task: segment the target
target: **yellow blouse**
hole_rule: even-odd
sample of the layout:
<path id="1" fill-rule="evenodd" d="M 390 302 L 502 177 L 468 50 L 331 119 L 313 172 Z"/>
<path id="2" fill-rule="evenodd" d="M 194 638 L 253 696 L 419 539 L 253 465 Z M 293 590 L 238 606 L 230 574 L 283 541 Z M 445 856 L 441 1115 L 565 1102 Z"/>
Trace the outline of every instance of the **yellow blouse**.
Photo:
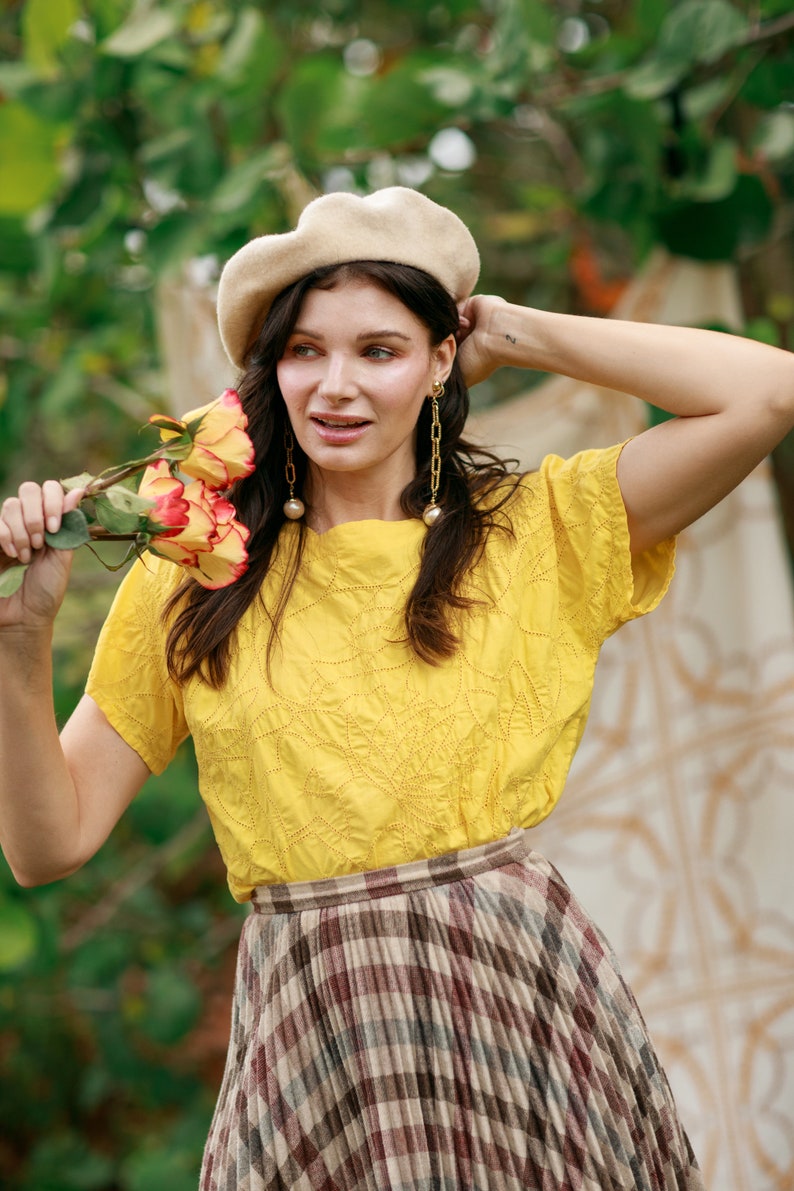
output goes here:
<path id="1" fill-rule="evenodd" d="M 403 609 L 416 577 L 425 527 L 420 520 L 351 522 L 317 536 L 311 530 L 272 658 L 272 686 L 265 675 L 269 620 L 257 601 L 240 621 L 228 683 L 218 692 L 197 678 L 178 688 L 165 669 L 160 606 L 181 575 L 174 564 L 150 560 L 135 565 L 122 584 L 100 638 L 86 689 L 114 727 L 156 774 L 164 769 L 184 736 L 193 734 L 201 786 L 234 897 L 243 902 L 258 884 L 311 879 L 397 864 L 487 842 L 544 819 L 559 798 L 587 716 L 600 644 L 622 623 L 654 608 L 673 575 L 674 544 L 664 543 L 631 562 L 625 513 L 615 474 L 619 447 L 581 453 L 567 461 L 549 455 L 538 471 L 522 478 L 507 507 L 513 533 L 493 532 L 465 590 L 480 602 L 460 618 L 461 647 L 454 657 L 436 666 L 421 661 L 404 641 Z M 298 526 L 286 523 L 262 594 L 266 605 L 279 584 Z"/>

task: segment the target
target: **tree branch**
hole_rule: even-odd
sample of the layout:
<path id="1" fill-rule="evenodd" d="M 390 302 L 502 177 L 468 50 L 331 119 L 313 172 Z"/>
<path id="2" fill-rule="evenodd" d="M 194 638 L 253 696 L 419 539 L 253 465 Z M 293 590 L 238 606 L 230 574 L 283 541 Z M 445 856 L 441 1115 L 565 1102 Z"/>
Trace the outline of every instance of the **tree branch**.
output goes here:
<path id="1" fill-rule="evenodd" d="M 554 85 L 533 95 L 530 102 L 539 106 L 553 106 L 574 98 L 589 98 L 617 90 L 624 86 L 635 67 L 630 67 L 606 75 L 578 80 L 574 83 L 569 83 Z M 717 67 L 737 49 L 760 44 L 771 40 L 794 29 L 794 12 L 787 13 L 772 21 L 752 27 L 716 61 L 710 64 L 712 69 Z"/>

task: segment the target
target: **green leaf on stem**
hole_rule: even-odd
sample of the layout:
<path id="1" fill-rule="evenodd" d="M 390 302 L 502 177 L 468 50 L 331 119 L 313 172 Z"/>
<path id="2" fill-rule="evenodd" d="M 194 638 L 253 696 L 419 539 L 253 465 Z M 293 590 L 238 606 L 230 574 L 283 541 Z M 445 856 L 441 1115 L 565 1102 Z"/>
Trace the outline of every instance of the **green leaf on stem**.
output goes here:
<path id="1" fill-rule="evenodd" d="M 77 475 L 61 480 L 61 485 L 65 491 L 71 491 L 80 488 L 86 488 L 96 477 L 89 472 L 84 472 Z"/>
<path id="2" fill-rule="evenodd" d="M 20 565 L 7 568 L 0 576 L 0 597 L 6 598 L 14 594 L 22 585 L 27 567 Z"/>
<path id="3" fill-rule="evenodd" d="M 90 541 L 90 533 L 87 519 L 81 510 L 75 509 L 64 514 L 59 530 L 55 533 L 45 532 L 45 540 L 48 546 L 58 549 L 74 549 Z"/>
<path id="4" fill-rule="evenodd" d="M 127 511 L 117 508 L 107 497 L 107 493 L 95 498 L 94 505 L 97 520 L 101 526 L 111 534 L 117 535 L 128 534 L 135 534 L 138 530 L 140 511 Z"/>
<path id="5" fill-rule="evenodd" d="M 127 513 L 142 514 L 147 512 L 154 507 L 156 502 L 140 495 L 136 491 L 121 484 L 117 484 L 105 490 L 103 495 L 117 511 Z"/>

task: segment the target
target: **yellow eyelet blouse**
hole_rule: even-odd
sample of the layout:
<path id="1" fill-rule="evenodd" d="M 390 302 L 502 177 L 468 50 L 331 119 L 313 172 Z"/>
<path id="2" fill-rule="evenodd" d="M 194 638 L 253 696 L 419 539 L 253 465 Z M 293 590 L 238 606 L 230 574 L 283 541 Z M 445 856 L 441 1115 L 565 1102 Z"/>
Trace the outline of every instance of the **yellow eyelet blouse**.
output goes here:
<path id="1" fill-rule="evenodd" d="M 238 627 L 229 680 L 220 692 L 196 678 L 180 689 L 167 676 L 160 609 L 181 574 L 172 563 L 151 559 L 136 564 L 124 580 L 101 634 L 86 691 L 153 772 L 161 773 L 188 732 L 194 739 L 203 796 L 236 900 L 245 901 L 258 884 L 313 879 L 387 866 L 480 844 L 506 835 L 513 826 L 532 826 L 548 815 L 562 792 L 571 760 L 584 729 L 600 645 L 622 623 L 655 608 L 670 582 L 675 554 L 672 540 L 631 561 L 625 513 L 616 477 L 619 446 L 563 460 L 553 455 L 520 481 L 506 508 L 513 532 L 492 531 L 483 556 L 470 575 L 465 593 L 480 601 L 460 621 L 461 648 L 440 666 L 424 663 L 404 641 L 403 609 L 416 577 L 425 527 L 421 520 L 352 522 L 309 537 L 272 658 L 272 686 L 265 673 L 269 622 L 259 601 L 249 607 Z M 298 526 L 287 522 L 262 593 L 264 605 L 273 600 Z"/>

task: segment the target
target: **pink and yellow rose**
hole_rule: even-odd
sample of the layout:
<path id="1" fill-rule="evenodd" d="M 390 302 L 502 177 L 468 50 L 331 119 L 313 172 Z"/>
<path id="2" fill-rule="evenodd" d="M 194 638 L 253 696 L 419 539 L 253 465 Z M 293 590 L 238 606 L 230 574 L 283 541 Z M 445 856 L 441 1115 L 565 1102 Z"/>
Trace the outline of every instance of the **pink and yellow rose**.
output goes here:
<path id="1" fill-rule="evenodd" d="M 203 481 L 212 489 L 226 489 L 236 480 L 251 474 L 254 468 L 254 451 L 246 431 L 248 420 L 235 390 L 227 389 L 214 401 L 187 413 L 179 420 L 162 415 L 156 415 L 149 419 L 160 431 L 161 439 L 165 445 L 183 439 L 189 448 L 185 456 L 179 459 L 179 468 L 188 477 Z"/>
<path id="2" fill-rule="evenodd" d="M 147 528 L 153 535 L 153 539 L 175 536 L 189 524 L 190 503 L 184 498 L 184 483 L 172 475 L 168 462 L 164 460 L 159 460 L 149 466 L 143 474 L 138 489 L 138 495 L 153 502 L 153 506 L 146 514 Z"/>
<path id="3" fill-rule="evenodd" d="M 200 584 L 213 590 L 233 584 L 247 569 L 249 529 L 237 519 L 234 505 L 220 493 L 254 470 L 254 449 L 246 432 L 247 420 L 236 391 L 227 388 L 221 397 L 176 419 L 166 415 L 155 415 L 148 420 L 160 430 L 161 443 L 144 457 L 109 468 L 95 476 L 85 472 L 61 482 L 67 490 L 82 489 L 79 506 L 65 514 L 59 531 L 45 535 L 48 546 L 69 551 L 80 545 L 103 541 L 126 541 L 129 545 L 126 557 L 114 565 L 102 564 L 116 571 L 132 557 L 150 551 L 183 567 Z M 23 582 L 25 567 L 19 564 L 16 575 L 0 577 L 0 596 L 12 594 Z M 138 478 L 137 490 L 130 484 Z"/>
<path id="4" fill-rule="evenodd" d="M 216 589 L 230 585 L 246 571 L 248 558 L 246 544 L 249 537 L 249 529 L 236 519 L 234 506 L 199 479 L 185 485 L 171 477 L 171 481 L 181 485 L 182 493 L 160 491 L 160 499 L 170 501 L 165 511 L 172 509 L 179 500 L 186 506 L 185 522 L 178 526 L 172 524 L 163 532 L 159 532 L 150 539 L 147 548 L 159 556 L 175 562 L 204 587 Z M 153 488 L 168 483 L 159 464 L 146 470 L 139 491 L 146 496 L 153 495 Z M 156 504 L 150 516 L 159 521 L 159 509 Z"/>

